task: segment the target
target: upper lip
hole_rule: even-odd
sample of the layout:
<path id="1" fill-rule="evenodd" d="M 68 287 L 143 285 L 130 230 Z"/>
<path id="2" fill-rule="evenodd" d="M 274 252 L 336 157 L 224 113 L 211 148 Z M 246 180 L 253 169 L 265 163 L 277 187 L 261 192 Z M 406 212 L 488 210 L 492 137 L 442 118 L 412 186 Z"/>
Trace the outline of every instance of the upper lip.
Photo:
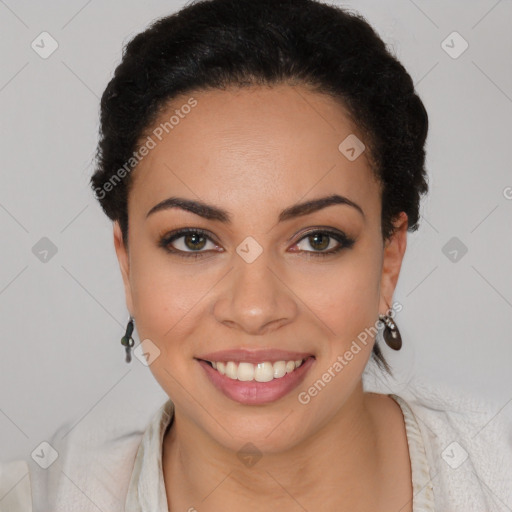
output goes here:
<path id="1" fill-rule="evenodd" d="M 203 354 L 195 358 L 213 362 L 226 362 L 230 361 L 237 362 L 248 362 L 252 363 L 269 362 L 273 363 L 279 361 L 293 361 L 306 359 L 314 354 L 303 352 L 297 352 L 274 349 L 260 349 L 256 350 L 244 349 L 230 349 Z"/>

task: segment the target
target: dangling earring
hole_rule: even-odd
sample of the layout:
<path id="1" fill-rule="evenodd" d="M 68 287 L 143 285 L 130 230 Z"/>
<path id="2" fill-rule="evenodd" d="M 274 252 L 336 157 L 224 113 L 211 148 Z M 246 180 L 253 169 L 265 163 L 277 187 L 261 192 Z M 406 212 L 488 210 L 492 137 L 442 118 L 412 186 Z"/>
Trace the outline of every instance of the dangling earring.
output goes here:
<path id="1" fill-rule="evenodd" d="M 121 345 L 125 346 L 126 354 L 126 362 L 129 363 L 131 362 L 131 349 L 134 345 L 134 341 L 132 335 L 134 328 L 133 319 L 130 315 L 130 319 L 128 322 L 126 329 L 125 335 L 121 339 Z"/>
<path id="2" fill-rule="evenodd" d="M 389 315 L 383 315 L 379 314 L 379 319 L 384 322 L 385 326 L 384 333 L 383 332 L 384 339 L 387 345 L 394 350 L 399 350 L 402 346 L 402 341 L 400 333 L 396 324 Z"/>

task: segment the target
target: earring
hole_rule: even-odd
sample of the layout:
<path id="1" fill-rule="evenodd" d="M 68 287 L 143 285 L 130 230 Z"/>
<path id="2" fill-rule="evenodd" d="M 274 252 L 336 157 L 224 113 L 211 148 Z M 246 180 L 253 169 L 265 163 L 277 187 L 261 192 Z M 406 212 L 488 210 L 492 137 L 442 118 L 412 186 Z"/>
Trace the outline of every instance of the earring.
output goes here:
<path id="1" fill-rule="evenodd" d="M 130 319 L 128 322 L 126 329 L 125 335 L 121 339 L 121 345 L 125 346 L 126 354 L 126 362 L 129 363 L 131 362 L 131 349 L 134 345 L 134 341 L 132 335 L 134 328 L 133 319 L 130 315 Z"/>
<path id="2" fill-rule="evenodd" d="M 402 341 L 400 333 L 396 324 L 389 315 L 383 315 L 379 314 L 379 319 L 384 322 L 385 326 L 384 333 L 383 332 L 384 339 L 387 345 L 394 350 L 400 350 L 402 345 Z"/>

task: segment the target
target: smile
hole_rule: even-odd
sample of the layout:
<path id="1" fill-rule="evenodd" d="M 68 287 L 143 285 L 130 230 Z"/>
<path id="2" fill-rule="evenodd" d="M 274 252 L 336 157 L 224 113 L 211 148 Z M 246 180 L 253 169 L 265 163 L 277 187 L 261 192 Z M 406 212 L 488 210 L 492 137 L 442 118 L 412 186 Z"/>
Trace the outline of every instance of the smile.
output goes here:
<path id="1" fill-rule="evenodd" d="M 222 362 L 206 361 L 221 374 L 233 380 L 246 381 L 267 382 L 284 377 L 285 375 L 294 371 L 303 364 L 304 359 L 292 361 L 277 361 L 273 363 L 267 361 L 255 364 L 248 362 L 233 362 L 235 361 Z"/>
<path id="2" fill-rule="evenodd" d="M 266 361 L 253 363 L 245 361 L 213 361 L 201 359 L 195 359 L 203 369 L 210 384 L 224 396 L 236 402 L 247 405 L 262 405 L 276 401 L 288 395 L 300 385 L 316 361 L 315 356 L 309 356 L 303 359 L 291 360 L 280 360 L 272 362 Z"/>

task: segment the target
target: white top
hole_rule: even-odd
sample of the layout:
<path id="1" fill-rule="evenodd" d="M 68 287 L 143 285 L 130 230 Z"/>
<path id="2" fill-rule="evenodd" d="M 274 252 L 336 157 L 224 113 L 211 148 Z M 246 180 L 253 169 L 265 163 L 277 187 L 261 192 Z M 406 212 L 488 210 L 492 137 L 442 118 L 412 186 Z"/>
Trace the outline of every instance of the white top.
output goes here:
<path id="1" fill-rule="evenodd" d="M 374 367 L 371 359 L 362 380 L 365 391 L 385 393 L 397 401 L 404 415 L 412 472 L 414 512 L 512 512 L 512 419 L 502 404 L 491 404 L 434 383 L 418 379 L 412 380 L 404 387 Z M 168 399 L 159 409 L 146 419 L 134 408 L 131 424 L 117 414 L 91 419 L 91 414 L 63 437 L 62 432 L 69 432 L 69 425 L 63 425 L 49 442 L 60 455 L 48 469 L 43 470 L 30 459 L 0 464 L 0 512 L 80 512 L 96 510 L 112 512 L 153 512 L 168 511 L 162 469 L 162 442 L 164 433 L 173 416 L 173 403 Z M 144 428 L 134 427 L 143 424 Z"/>
<path id="2" fill-rule="evenodd" d="M 413 495 L 413 512 L 435 512 L 435 507 L 432 482 L 424 444 L 419 424 L 413 412 L 405 400 L 394 394 L 388 394 L 400 405 L 404 417 L 411 464 Z"/>

